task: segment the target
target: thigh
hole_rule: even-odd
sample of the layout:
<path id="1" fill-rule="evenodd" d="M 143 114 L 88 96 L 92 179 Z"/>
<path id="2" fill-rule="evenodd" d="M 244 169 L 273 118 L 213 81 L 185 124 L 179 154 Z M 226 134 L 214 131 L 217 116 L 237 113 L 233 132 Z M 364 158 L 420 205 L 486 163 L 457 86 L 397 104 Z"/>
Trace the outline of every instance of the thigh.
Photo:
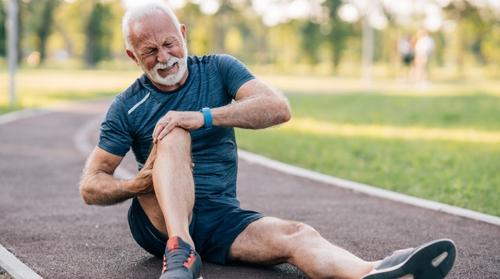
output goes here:
<path id="1" fill-rule="evenodd" d="M 235 199 L 204 198 L 206 199 L 198 199 L 195 204 L 195 215 L 193 239 L 196 245 L 197 250 L 205 261 L 223 265 L 227 263 L 230 248 L 236 238 L 251 224 L 264 217 L 261 213 L 240 208 L 238 201 Z"/>
<path id="2" fill-rule="evenodd" d="M 288 261 L 293 252 L 295 234 L 299 231 L 302 224 L 298 222 L 284 220 L 273 217 L 265 217 L 250 224 L 235 240 L 230 249 L 229 258 L 233 260 L 259 264 L 276 264 Z"/>
<path id="3" fill-rule="evenodd" d="M 158 257 L 162 257 L 167 239 L 166 235 L 154 227 L 149 218 L 146 214 L 139 202 L 137 198 L 133 198 L 132 203 L 129 209 L 128 214 L 128 221 L 130 230 L 133 237 L 136 242 L 143 248 L 150 253 Z"/>
<path id="4" fill-rule="evenodd" d="M 144 212 L 153 226 L 159 231 L 164 233 L 166 236 L 166 232 L 167 232 L 163 214 L 154 193 L 143 195 L 137 197 L 138 200 Z"/>

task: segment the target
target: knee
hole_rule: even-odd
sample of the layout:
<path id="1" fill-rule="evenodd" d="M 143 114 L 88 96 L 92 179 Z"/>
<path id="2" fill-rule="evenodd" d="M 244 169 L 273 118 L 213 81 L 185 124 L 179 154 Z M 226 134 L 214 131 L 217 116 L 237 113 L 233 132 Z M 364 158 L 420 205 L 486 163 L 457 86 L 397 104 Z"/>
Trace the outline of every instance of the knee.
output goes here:
<path id="1" fill-rule="evenodd" d="M 287 221 L 282 225 L 281 232 L 281 238 L 283 242 L 285 250 L 288 260 L 292 260 L 301 249 L 305 243 L 309 243 L 314 238 L 320 237 L 319 233 L 312 227 L 306 224 L 299 222 Z"/>
<path id="2" fill-rule="evenodd" d="M 180 128 L 175 128 L 167 134 L 163 139 L 158 142 L 158 152 L 166 151 L 167 152 L 171 152 L 175 150 L 186 150 L 190 152 L 191 142 L 191 138 L 189 133 L 187 130 Z"/>
<path id="3" fill-rule="evenodd" d="M 314 228 L 309 225 L 299 222 L 289 222 L 285 230 L 286 235 L 290 238 L 295 241 L 300 241 L 305 238 L 315 237 L 319 236 L 319 234 Z"/>

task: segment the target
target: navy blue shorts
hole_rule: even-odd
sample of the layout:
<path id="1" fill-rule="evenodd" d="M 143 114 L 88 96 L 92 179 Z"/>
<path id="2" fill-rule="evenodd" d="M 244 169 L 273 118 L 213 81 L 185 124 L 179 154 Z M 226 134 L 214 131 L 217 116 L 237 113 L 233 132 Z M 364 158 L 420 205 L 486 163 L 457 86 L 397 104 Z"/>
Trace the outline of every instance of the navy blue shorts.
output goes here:
<path id="1" fill-rule="evenodd" d="M 223 199 L 201 198 L 196 200 L 191 223 L 189 229 L 197 251 L 201 256 L 203 260 L 219 264 L 226 264 L 230 247 L 238 235 L 251 223 L 265 216 L 258 212 L 241 209 L 237 200 L 233 199 Z M 130 229 L 133 237 L 138 244 L 147 251 L 157 257 L 161 258 L 163 256 L 167 239 L 164 234 L 157 230 L 152 224 L 143 210 L 137 198 L 134 198 L 128 212 L 128 220 Z"/>

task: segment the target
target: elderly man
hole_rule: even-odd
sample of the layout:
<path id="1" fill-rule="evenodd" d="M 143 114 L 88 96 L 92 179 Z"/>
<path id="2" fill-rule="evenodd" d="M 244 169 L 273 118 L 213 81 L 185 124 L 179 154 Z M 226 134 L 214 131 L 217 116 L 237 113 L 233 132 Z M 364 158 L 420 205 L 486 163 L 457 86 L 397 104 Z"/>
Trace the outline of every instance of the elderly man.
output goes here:
<path id="1" fill-rule="evenodd" d="M 409 275 L 419 278 L 443 278 L 451 268 L 455 257 L 454 243 L 449 240 L 437 240 L 414 249 L 400 250 L 380 262 L 365 261 L 325 240 L 315 229 L 302 223 L 264 216 L 260 213 L 240 208 L 236 195 L 237 151 L 233 127 L 260 129 L 288 121 L 291 116 L 289 105 L 285 97 L 255 78 L 244 65 L 234 58 L 226 55 L 212 55 L 200 57 L 187 56 L 186 27 L 180 24 L 171 9 L 159 1 L 142 5 L 128 11 L 123 18 L 123 28 L 128 56 L 144 70 L 144 74 L 127 89 L 115 98 L 101 126 L 99 142 L 87 162 L 80 187 L 83 199 L 88 204 L 111 205 L 133 198 L 128 217 L 132 236 L 140 246 L 153 255 L 165 258 L 161 278 L 200 278 L 201 259 L 220 264 L 236 261 L 241 261 L 258 264 L 291 263 L 313 278 L 393 278 Z M 141 171 L 131 180 L 121 180 L 113 177 L 114 171 L 131 147 Z"/>

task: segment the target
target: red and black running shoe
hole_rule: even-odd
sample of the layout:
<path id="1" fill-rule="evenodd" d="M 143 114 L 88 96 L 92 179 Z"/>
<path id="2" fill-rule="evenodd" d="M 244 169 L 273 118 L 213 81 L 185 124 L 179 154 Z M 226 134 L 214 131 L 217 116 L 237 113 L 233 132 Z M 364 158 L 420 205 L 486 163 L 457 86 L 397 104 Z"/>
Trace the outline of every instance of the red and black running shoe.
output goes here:
<path id="1" fill-rule="evenodd" d="M 202 279 L 200 274 L 202 263 L 201 258 L 197 252 L 187 243 L 179 237 L 174 236 L 168 239 L 163 261 L 162 276 L 161 274 L 160 279 Z"/>

